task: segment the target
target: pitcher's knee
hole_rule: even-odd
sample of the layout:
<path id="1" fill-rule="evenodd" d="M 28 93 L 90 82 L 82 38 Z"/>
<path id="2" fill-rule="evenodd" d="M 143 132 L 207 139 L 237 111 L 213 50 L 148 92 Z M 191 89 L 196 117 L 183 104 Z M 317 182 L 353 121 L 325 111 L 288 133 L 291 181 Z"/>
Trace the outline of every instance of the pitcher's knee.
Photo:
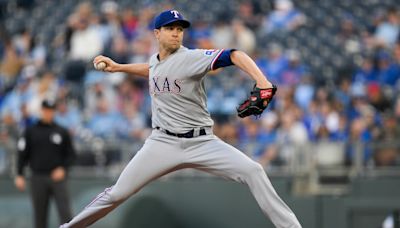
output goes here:
<path id="1" fill-rule="evenodd" d="M 265 172 L 263 168 L 260 164 L 255 162 L 250 162 L 252 163 L 248 163 L 247 165 L 244 169 L 244 175 L 248 176 L 249 177 L 256 176 L 261 174 L 264 175 L 265 173 Z"/>
<path id="2" fill-rule="evenodd" d="M 121 192 L 113 191 L 111 191 L 107 194 L 109 195 L 109 199 L 111 203 L 118 203 L 123 201 L 127 199 L 128 197 L 123 194 L 119 193 Z"/>
<path id="3" fill-rule="evenodd" d="M 112 204 L 123 201 L 124 200 L 124 196 L 117 191 L 115 191 L 114 186 L 110 186 L 112 187 L 107 188 L 101 193 L 97 196 L 95 200 L 100 200 L 101 198 L 103 202 L 106 203 Z"/>
<path id="4" fill-rule="evenodd" d="M 120 203 L 124 201 L 139 191 L 140 190 L 131 189 L 127 190 L 119 189 L 115 189 L 113 188 L 112 190 L 108 192 L 109 198 L 112 203 Z"/>

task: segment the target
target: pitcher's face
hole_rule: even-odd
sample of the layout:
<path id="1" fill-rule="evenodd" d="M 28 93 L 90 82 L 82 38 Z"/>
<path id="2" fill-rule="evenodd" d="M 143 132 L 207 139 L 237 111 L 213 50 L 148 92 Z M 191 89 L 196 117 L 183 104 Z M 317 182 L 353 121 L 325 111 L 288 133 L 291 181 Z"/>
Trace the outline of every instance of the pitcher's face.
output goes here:
<path id="1" fill-rule="evenodd" d="M 177 22 L 178 23 L 173 23 L 166 26 L 164 26 L 159 29 L 155 29 L 154 32 L 157 39 L 159 43 L 160 47 L 170 52 L 173 52 L 180 48 L 182 44 L 184 32 L 184 28 Z"/>

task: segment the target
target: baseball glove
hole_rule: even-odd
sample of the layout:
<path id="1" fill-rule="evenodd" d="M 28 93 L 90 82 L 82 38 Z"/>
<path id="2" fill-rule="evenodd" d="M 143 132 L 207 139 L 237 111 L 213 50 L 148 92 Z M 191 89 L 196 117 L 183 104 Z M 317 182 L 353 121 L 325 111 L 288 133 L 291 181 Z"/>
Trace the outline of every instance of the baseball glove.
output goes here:
<path id="1" fill-rule="evenodd" d="M 256 116 L 260 116 L 265 109 L 266 109 L 268 105 L 271 101 L 277 90 L 276 84 L 275 86 L 274 84 L 272 88 L 263 89 L 257 88 L 255 85 L 254 87 L 250 94 L 250 97 L 247 99 L 237 108 L 238 116 L 242 118 L 252 115 Z"/>

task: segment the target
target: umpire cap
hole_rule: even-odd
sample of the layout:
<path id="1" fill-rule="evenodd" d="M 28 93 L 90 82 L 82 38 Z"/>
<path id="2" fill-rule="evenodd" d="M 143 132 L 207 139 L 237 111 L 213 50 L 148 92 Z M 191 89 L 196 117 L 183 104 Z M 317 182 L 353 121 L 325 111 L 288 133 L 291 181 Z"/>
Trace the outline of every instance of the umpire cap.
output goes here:
<path id="1" fill-rule="evenodd" d="M 176 10 L 166 10 L 158 15 L 155 19 L 154 22 L 154 27 L 155 29 L 159 29 L 163 26 L 165 26 L 171 23 L 176 22 L 180 22 L 180 24 L 184 27 L 182 28 L 187 28 L 190 26 L 190 22 L 184 19 L 182 15 Z"/>
<path id="2" fill-rule="evenodd" d="M 42 108 L 52 109 L 56 109 L 57 104 L 55 100 L 49 99 L 44 99 L 42 102 Z"/>

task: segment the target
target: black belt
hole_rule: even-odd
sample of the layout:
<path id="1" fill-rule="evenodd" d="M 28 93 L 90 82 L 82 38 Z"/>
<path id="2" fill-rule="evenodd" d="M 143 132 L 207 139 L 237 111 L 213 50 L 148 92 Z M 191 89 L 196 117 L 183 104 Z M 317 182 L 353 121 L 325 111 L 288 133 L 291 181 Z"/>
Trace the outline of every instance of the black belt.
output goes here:
<path id="1" fill-rule="evenodd" d="M 155 127 L 155 129 L 160 130 L 169 135 L 174 136 L 180 138 L 191 138 L 195 137 L 194 134 L 195 130 L 193 129 L 185 133 L 174 133 L 169 131 L 165 129 L 163 129 L 159 127 Z M 201 128 L 199 132 L 199 136 L 206 135 L 206 130 L 203 128 Z"/>

